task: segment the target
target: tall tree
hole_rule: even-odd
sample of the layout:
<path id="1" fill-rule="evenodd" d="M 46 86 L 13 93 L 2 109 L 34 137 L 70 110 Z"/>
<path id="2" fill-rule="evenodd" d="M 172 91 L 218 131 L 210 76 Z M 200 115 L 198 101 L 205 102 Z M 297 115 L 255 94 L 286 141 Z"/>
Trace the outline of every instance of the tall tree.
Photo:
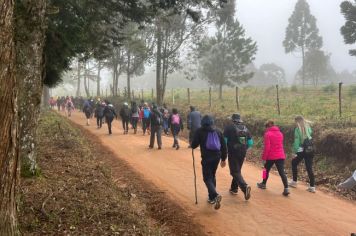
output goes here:
<path id="1" fill-rule="evenodd" d="M 16 65 L 15 64 L 15 56 L 16 54 L 14 40 L 14 31 L 15 26 L 13 17 L 14 13 L 14 0 L 5 0 L 1 2 L 0 11 L 0 61 L 0 104 L 2 104 L 0 107 L 0 135 L 1 139 L 0 146 L 0 235 L 15 235 L 19 234 L 16 213 L 16 201 L 15 194 L 17 190 L 16 186 L 18 181 L 18 164 L 19 160 L 18 155 L 18 130 L 17 97 L 17 90 L 15 89 L 17 85 L 15 74 Z"/>
<path id="2" fill-rule="evenodd" d="M 20 135 L 20 144 L 19 142 L 21 165 L 21 170 L 24 175 L 34 175 L 37 169 L 36 156 L 36 129 L 40 111 L 41 97 L 43 90 L 43 84 L 45 73 L 44 69 L 45 67 L 44 55 L 45 33 L 47 25 L 46 20 L 46 13 L 47 1 L 43 0 L 31 1 L 17 0 L 15 5 L 16 9 L 16 38 L 17 68 L 17 74 L 19 85 L 19 95 L 18 99 L 19 105 L 20 127 L 19 131 Z"/>
<path id="3" fill-rule="evenodd" d="M 345 25 L 341 27 L 341 34 L 342 34 L 344 38 L 344 42 L 347 44 L 355 44 L 356 42 L 356 2 L 352 3 L 351 1 L 345 1 L 340 4 L 341 9 L 341 12 L 344 16 L 346 20 Z M 353 50 L 349 50 L 349 54 L 352 56 L 356 56 L 356 51 L 354 48 Z"/>
<path id="4" fill-rule="evenodd" d="M 319 36 L 319 31 L 316 24 L 316 18 L 311 14 L 309 5 L 306 0 L 298 0 L 298 2 L 296 3 L 294 11 L 289 19 L 289 23 L 286 30 L 286 35 L 283 44 L 286 53 L 301 52 L 302 60 L 302 76 L 303 86 L 305 83 L 305 55 L 307 51 L 320 49 L 323 45 L 323 41 L 321 36 Z"/>

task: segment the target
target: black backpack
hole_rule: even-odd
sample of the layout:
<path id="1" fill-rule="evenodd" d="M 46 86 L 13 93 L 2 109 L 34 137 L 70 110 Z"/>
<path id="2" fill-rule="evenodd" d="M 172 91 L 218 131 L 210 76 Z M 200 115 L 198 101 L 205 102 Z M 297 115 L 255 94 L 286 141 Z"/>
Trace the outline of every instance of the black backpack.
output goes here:
<path id="1" fill-rule="evenodd" d="M 233 144 L 234 149 L 239 149 L 243 148 L 246 149 L 247 147 L 248 130 L 247 130 L 246 126 L 242 125 L 235 125 L 236 135 L 236 141 L 234 145 Z"/>
<path id="2" fill-rule="evenodd" d="M 303 142 L 302 146 L 303 148 L 304 153 L 305 153 L 309 154 L 314 152 L 314 147 L 313 140 L 311 138 L 307 137 Z"/>
<path id="3" fill-rule="evenodd" d="M 162 119 L 161 115 L 157 112 L 154 112 L 154 124 L 158 126 L 162 125 Z"/>

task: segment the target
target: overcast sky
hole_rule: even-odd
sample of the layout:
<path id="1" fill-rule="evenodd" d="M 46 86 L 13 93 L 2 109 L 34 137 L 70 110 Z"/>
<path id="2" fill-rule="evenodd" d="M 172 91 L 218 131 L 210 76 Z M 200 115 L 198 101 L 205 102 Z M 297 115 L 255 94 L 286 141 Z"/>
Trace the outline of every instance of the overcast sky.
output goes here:
<path id="1" fill-rule="evenodd" d="M 293 11 L 297 0 L 236 0 L 237 4 L 237 17 L 244 27 L 247 35 L 253 38 L 258 43 L 258 51 L 255 63 L 258 66 L 265 63 L 269 63 L 273 62 L 283 67 L 286 71 L 290 81 L 301 64 L 300 55 L 285 54 L 282 44 L 285 36 L 285 30 L 288 24 L 288 20 Z M 341 71 L 345 69 L 356 70 L 356 57 L 352 57 L 348 55 L 348 51 L 352 46 L 344 44 L 342 35 L 340 33 L 340 28 L 346 22 L 340 12 L 340 4 L 343 0 L 308 0 L 311 9 L 311 13 L 317 18 L 317 25 L 324 42 L 323 50 L 331 54 L 331 62 L 337 71 Z"/>

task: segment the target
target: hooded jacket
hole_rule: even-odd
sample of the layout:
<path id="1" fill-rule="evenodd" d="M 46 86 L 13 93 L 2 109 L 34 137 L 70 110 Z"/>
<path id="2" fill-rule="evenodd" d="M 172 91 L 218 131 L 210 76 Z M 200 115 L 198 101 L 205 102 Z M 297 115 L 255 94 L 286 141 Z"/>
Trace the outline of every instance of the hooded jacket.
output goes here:
<path id="1" fill-rule="evenodd" d="M 264 160 L 277 160 L 284 159 L 286 158 L 284 150 L 283 142 L 284 138 L 283 135 L 280 130 L 277 126 L 273 126 L 269 128 L 265 131 L 264 138 L 264 148 L 262 156 L 263 161 Z"/>
<path id="2" fill-rule="evenodd" d="M 196 130 L 201 127 L 201 113 L 193 108 L 191 112 L 189 114 L 187 118 L 187 128 L 190 130 Z"/>
<path id="3" fill-rule="evenodd" d="M 191 147 L 194 149 L 200 146 L 200 148 L 202 160 L 214 159 L 218 158 L 222 160 L 223 161 L 225 161 L 227 157 L 227 148 L 225 143 L 224 138 L 221 132 L 213 127 L 214 125 L 214 121 L 212 117 L 210 116 L 204 116 L 201 122 L 201 128 L 198 129 L 195 134 L 192 142 Z M 221 146 L 220 151 L 215 151 L 209 150 L 206 148 L 206 144 L 209 131 L 210 132 L 217 132 L 220 142 Z"/>

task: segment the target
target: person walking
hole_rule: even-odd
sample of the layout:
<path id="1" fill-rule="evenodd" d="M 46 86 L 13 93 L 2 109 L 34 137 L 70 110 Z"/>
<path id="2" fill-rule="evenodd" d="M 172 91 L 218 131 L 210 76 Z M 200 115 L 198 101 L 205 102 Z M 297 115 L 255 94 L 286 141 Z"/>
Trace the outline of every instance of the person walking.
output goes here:
<path id="1" fill-rule="evenodd" d="M 171 130 L 174 140 L 173 146 L 171 146 L 177 150 L 180 148 L 178 136 L 181 130 L 182 132 L 184 128 L 183 123 L 183 122 L 179 114 L 178 115 L 178 110 L 175 108 L 172 109 L 172 114 L 168 119 L 168 127 L 172 129 Z"/>
<path id="2" fill-rule="evenodd" d="M 91 116 L 92 108 L 90 104 L 90 101 L 89 100 L 85 100 L 84 104 L 83 105 L 83 113 L 85 114 L 87 121 L 86 125 L 87 124 L 88 127 L 90 124 L 90 120 Z"/>
<path id="3" fill-rule="evenodd" d="M 200 146 L 201 155 L 202 161 L 201 160 L 203 179 L 208 191 L 208 203 L 215 205 L 216 210 L 220 208 L 222 197 L 216 190 L 216 173 L 219 163 L 223 169 L 226 166 L 227 150 L 224 138 L 221 132 L 214 127 L 214 121 L 213 117 L 207 115 L 202 118 L 201 124 L 201 128 L 197 129 L 194 135 L 191 146 L 192 149 L 195 149 Z"/>
<path id="4" fill-rule="evenodd" d="M 124 134 L 128 134 L 129 125 L 130 117 L 130 110 L 128 106 L 128 103 L 125 102 L 119 113 L 122 120 L 123 130 L 124 130 Z"/>
<path id="5" fill-rule="evenodd" d="M 257 183 L 257 187 L 261 189 L 266 189 L 266 185 L 269 175 L 270 170 L 274 164 L 275 165 L 282 180 L 284 187 L 283 196 L 287 196 L 290 194 L 288 186 L 288 182 L 284 167 L 286 156 L 284 150 L 283 143 L 284 137 L 279 128 L 279 127 L 275 126 L 273 121 L 268 121 L 265 125 L 266 130 L 264 136 L 264 147 L 262 157 L 263 162 L 264 160 L 264 169 L 263 180 L 261 183 Z"/>
<path id="6" fill-rule="evenodd" d="M 157 136 L 157 141 L 158 149 L 160 150 L 162 147 L 162 136 L 161 138 L 162 133 L 162 129 L 163 119 L 162 115 L 159 111 L 157 106 L 155 105 L 153 105 L 152 110 L 150 116 L 151 132 L 150 139 L 150 143 L 149 148 L 152 149 L 153 149 L 155 141 L 155 136 Z"/>
<path id="7" fill-rule="evenodd" d="M 188 114 L 187 121 L 187 127 L 190 132 L 189 133 L 189 147 L 190 149 L 191 145 L 195 132 L 201 127 L 201 114 L 199 111 L 198 112 L 194 106 L 190 106 L 190 113 Z"/>
<path id="8" fill-rule="evenodd" d="M 144 103 L 142 111 L 142 123 L 143 135 L 145 135 L 147 130 L 148 131 L 149 131 L 150 125 L 150 115 L 151 113 L 150 108 L 149 108 L 147 103 Z"/>
<path id="9" fill-rule="evenodd" d="M 253 141 L 252 137 L 249 131 L 242 121 L 240 114 L 232 114 L 232 121 L 233 123 L 225 127 L 224 132 L 224 138 L 227 145 L 228 151 L 228 161 L 230 172 L 231 177 L 232 175 L 232 180 L 230 189 L 230 193 L 234 195 L 238 195 L 238 188 L 240 188 L 244 194 L 245 200 L 249 200 L 251 193 L 251 188 L 245 181 L 242 175 L 241 171 L 248 149 L 252 147 Z"/>
<path id="10" fill-rule="evenodd" d="M 170 115 L 166 104 L 164 104 L 162 109 L 163 119 L 163 128 L 165 135 L 168 135 L 169 133 L 169 128 L 170 126 L 169 121 Z"/>
<path id="11" fill-rule="evenodd" d="M 117 115 L 115 111 L 114 107 L 110 102 L 106 101 L 107 106 L 105 107 L 104 112 L 105 119 L 108 126 L 109 135 L 113 134 L 112 133 L 112 123 L 115 117 L 116 119 L 117 117 Z"/>
<path id="12" fill-rule="evenodd" d="M 131 118 L 132 126 L 134 130 L 134 134 L 138 133 L 137 132 L 137 126 L 139 119 L 139 108 L 136 103 L 137 102 L 132 102 L 131 113 Z"/>
<path id="13" fill-rule="evenodd" d="M 96 105 L 95 114 L 97 121 L 97 127 L 98 129 L 102 128 L 103 119 L 104 115 L 104 110 L 106 105 L 105 102 L 102 102 L 99 100 Z"/>
<path id="14" fill-rule="evenodd" d="M 313 132 L 311 126 L 311 122 L 307 120 L 302 116 L 296 116 L 295 121 L 296 127 L 294 131 L 294 139 L 293 150 L 292 169 L 293 179 L 289 182 L 289 186 L 294 188 L 297 187 L 298 172 L 297 168 L 300 162 L 304 159 L 305 164 L 307 172 L 309 179 L 309 186 L 306 190 L 314 194 L 316 192 L 315 183 L 315 179 L 313 171 L 313 162 L 314 154 L 313 149 L 312 136 Z"/>

